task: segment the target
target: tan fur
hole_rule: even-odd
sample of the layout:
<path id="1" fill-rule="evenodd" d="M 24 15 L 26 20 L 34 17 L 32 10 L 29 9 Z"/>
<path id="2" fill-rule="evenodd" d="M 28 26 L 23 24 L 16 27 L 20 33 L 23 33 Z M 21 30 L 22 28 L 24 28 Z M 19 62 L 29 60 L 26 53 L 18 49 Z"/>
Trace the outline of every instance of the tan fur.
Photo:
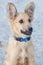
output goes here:
<path id="1" fill-rule="evenodd" d="M 10 26 L 12 31 L 12 35 L 10 36 L 7 50 L 7 54 L 4 62 L 4 65 L 35 65 L 34 52 L 34 47 L 32 43 L 32 40 L 26 42 L 22 42 L 15 40 L 13 36 L 16 35 L 18 37 L 27 37 L 27 35 L 22 34 L 20 31 L 21 29 L 25 31 L 26 30 L 28 29 L 28 25 L 30 27 L 31 26 L 31 22 L 29 22 L 29 20 L 32 21 L 33 17 L 34 10 L 35 6 L 33 2 L 29 3 L 31 4 L 28 4 L 23 13 L 18 13 L 14 4 L 10 3 L 8 3 L 8 11 L 7 9 L 9 18 Z M 18 22 L 22 19 L 24 21 L 23 24 L 21 24 Z M 30 8 L 34 9 L 32 10 L 32 12 Z"/>
<path id="2" fill-rule="evenodd" d="M 0 42 L 0 46 L 2 46 L 5 50 L 6 51 L 7 51 L 7 47 L 4 43 Z"/>

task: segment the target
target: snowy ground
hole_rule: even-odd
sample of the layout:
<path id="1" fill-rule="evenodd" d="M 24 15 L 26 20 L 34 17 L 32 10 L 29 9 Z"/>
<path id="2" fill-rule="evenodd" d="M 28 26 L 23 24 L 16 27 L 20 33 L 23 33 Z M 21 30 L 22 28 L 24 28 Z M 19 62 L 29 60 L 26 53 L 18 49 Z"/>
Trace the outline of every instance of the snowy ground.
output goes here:
<path id="1" fill-rule="evenodd" d="M 11 33 L 10 28 L 8 24 L 8 21 L 6 7 L 8 2 L 13 2 L 16 6 L 18 10 L 18 12 L 22 12 L 25 8 L 25 6 L 26 6 L 28 2 L 33 1 L 35 2 L 36 7 L 35 12 L 34 19 L 32 23 L 32 25 L 34 29 L 32 36 L 32 37 L 34 44 L 35 48 L 35 52 L 36 56 L 35 54 L 36 58 L 36 65 L 43 65 L 43 0 L 0 0 L 0 41 L 4 42 L 7 46 L 7 44 L 9 39 L 9 37 Z M 5 56 L 5 53 L 4 49 L 0 47 L 0 65 L 3 65 L 3 61 Z"/>

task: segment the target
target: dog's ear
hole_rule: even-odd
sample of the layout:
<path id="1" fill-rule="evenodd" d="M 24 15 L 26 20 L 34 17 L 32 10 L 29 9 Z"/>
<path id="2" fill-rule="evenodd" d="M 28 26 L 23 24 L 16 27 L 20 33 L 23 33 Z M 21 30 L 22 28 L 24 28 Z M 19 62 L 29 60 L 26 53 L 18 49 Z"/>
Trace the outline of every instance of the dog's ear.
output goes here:
<path id="1" fill-rule="evenodd" d="M 9 18 L 11 20 L 15 19 L 16 15 L 17 15 L 17 11 L 15 5 L 12 3 L 8 3 L 7 9 Z"/>
<path id="2" fill-rule="evenodd" d="M 25 9 L 25 13 L 27 13 L 28 17 L 29 15 L 30 21 L 32 21 L 34 12 L 35 6 L 34 2 L 29 2 L 31 3 L 27 5 Z"/>

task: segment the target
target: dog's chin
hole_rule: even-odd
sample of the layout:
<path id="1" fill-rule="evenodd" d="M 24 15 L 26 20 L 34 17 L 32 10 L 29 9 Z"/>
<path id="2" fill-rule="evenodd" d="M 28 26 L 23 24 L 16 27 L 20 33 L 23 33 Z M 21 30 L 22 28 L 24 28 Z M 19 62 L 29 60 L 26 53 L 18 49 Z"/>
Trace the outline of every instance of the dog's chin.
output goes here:
<path id="1" fill-rule="evenodd" d="M 21 30 L 21 32 L 22 34 L 30 36 L 32 33 L 31 31 L 25 31 Z"/>

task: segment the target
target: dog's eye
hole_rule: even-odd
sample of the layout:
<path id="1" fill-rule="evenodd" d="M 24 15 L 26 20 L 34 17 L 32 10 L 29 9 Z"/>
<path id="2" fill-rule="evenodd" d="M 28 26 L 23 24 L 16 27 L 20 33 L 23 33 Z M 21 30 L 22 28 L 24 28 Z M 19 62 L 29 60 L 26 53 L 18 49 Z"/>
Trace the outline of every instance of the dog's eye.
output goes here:
<path id="1" fill-rule="evenodd" d="M 23 22 L 22 18 L 19 22 L 22 24 Z"/>
<path id="2" fill-rule="evenodd" d="M 30 18 L 29 20 L 28 18 L 28 22 L 31 22 Z"/>

